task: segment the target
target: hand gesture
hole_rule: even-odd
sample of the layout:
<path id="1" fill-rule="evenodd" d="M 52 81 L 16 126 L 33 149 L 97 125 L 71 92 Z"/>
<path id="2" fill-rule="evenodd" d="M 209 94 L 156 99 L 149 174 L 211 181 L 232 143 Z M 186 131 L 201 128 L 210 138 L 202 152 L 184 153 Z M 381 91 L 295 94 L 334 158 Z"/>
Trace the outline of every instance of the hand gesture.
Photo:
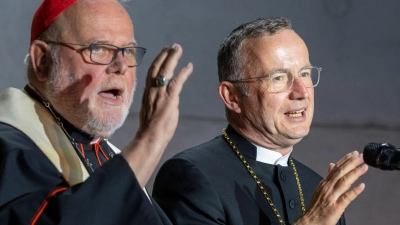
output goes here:
<path id="1" fill-rule="evenodd" d="M 351 185 L 362 175 L 366 173 L 368 169 L 367 165 L 363 164 L 363 156 L 356 151 L 352 152 L 345 156 L 335 164 L 331 163 L 328 170 L 328 175 L 320 183 L 317 187 L 314 193 L 310 204 L 303 217 L 294 222 L 297 225 L 335 225 L 338 221 L 346 208 L 365 188 L 364 182 L 351 189 Z"/>
<path id="2" fill-rule="evenodd" d="M 182 54 L 182 50 L 181 46 L 177 44 L 173 44 L 170 48 L 165 47 L 153 62 L 148 72 L 146 83 L 142 100 L 142 106 L 140 112 L 140 126 L 135 137 L 121 153 L 127 161 L 134 172 L 139 183 L 143 188 L 149 179 L 160 159 L 167 145 L 171 139 L 177 127 L 179 115 L 179 95 L 182 89 L 184 83 L 192 72 L 193 68 L 191 63 L 184 67 L 179 73 L 174 76 L 174 71 Z"/>
<path id="3" fill-rule="evenodd" d="M 178 123 L 179 112 L 178 108 L 179 102 L 179 97 L 183 84 L 191 73 L 193 68 L 191 62 L 185 67 L 174 77 L 174 70 L 177 65 L 178 61 L 182 54 L 182 49 L 180 45 L 175 44 L 168 48 L 164 48 L 154 61 L 149 70 L 146 81 L 146 86 L 144 91 L 140 113 L 140 125 L 139 132 L 150 132 L 157 137 L 158 142 L 164 141 L 166 145 L 170 140 L 174 133 Z"/>

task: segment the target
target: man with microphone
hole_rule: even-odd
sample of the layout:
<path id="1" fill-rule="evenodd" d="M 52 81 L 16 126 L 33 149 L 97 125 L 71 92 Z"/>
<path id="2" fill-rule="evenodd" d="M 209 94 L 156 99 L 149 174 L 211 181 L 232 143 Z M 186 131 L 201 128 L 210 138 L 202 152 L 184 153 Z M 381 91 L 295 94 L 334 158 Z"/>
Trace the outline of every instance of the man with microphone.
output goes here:
<path id="1" fill-rule="evenodd" d="M 335 164 L 330 164 L 328 174 L 324 179 L 309 168 L 291 157 L 294 146 L 308 134 L 314 111 L 314 88 L 318 85 L 321 69 L 311 65 L 307 47 L 302 39 L 292 29 L 289 20 L 282 18 L 265 18 L 243 24 L 231 32 L 221 45 L 218 54 L 219 93 L 225 105 L 228 125 L 221 135 L 207 142 L 178 154 L 164 164 L 157 175 L 152 195 L 175 225 L 219 224 L 242 225 L 268 224 L 324 225 L 345 224 L 343 213 L 345 209 L 364 189 L 364 183 L 351 188 L 352 184 L 368 170 L 366 165 L 358 166 L 363 163 L 362 155 L 355 151 L 346 155 Z"/>

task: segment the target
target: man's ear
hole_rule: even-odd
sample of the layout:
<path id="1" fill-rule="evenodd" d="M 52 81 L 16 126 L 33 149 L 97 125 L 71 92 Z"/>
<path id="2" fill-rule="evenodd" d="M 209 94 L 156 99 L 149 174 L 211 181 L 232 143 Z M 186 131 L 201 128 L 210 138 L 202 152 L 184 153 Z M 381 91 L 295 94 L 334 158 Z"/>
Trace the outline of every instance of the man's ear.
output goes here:
<path id="1" fill-rule="evenodd" d="M 231 111 L 236 113 L 240 113 L 241 112 L 240 103 L 239 105 L 240 101 L 241 98 L 239 98 L 240 90 L 236 87 L 230 82 L 226 81 L 222 81 L 219 85 L 218 90 L 221 97 L 225 104 L 226 108 L 227 108 Z"/>
<path id="2" fill-rule="evenodd" d="M 30 58 L 32 64 L 33 70 L 36 76 L 36 79 L 43 82 L 47 80 L 48 76 L 48 72 L 49 58 L 48 60 L 49 55 L 47 54 L 48 50 L 47 44 L 44 42 L 40 40 L 34 40 L 31 45 L 29 50 Z"/>

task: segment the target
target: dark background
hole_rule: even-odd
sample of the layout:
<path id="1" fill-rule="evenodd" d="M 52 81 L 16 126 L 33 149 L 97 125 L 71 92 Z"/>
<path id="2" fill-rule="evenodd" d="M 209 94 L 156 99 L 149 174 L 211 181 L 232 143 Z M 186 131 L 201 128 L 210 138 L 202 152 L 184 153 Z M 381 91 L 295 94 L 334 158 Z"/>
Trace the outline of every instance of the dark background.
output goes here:
<path id="1" fill-rule="evenodd" d="M 217 92 L 218 85 L 216 59 L 218 47 L 227 34 L 238 25 L 260 17 L 283 16 L 291 20 L 295 31 L 302 37 L 308 46 L 312 64 L 323 68 L 320 84 L 315 88 L 315 115 L 310 134 L 294 148 L 294 156 L 325 177 L 329 162 L 335 162 L 348 152 L 355 150 L 363 151 L 364 146 L 370 142 L 387 142 L 400 147 L 400 100 L 398 88 L 400 81 L 398 62 L 400 58 L 400 33 L 399 18 L 400 1 L 390 0 L 380 1 L 366 0 L 304 1 L 274 0 L 213 0 L 196 1 L 192 0 L 161 0 L 145 1 L 133 0 L 125 4 L 135 25 L 135 36 L 140 45 L 149 49 L 144 61 L 138 69 L 138 86 L 133 107 L 126 123 L 111 139 L 116 146 L 123 148 L 134 135 L 138 125 L 138 113 L 147 69 L 162 47 L 176 42 L 182 45 L 184 53 L 179 65 L 178 70 L 190 61 L 194 64 L 194 71 L 182 91 L 180 107 L 180 121 L 176 132 L 164 155 L 161 163 L 178 152 L 208 140 L 219 134 L 226 125 L 223 104 Z M 7 87 L 22 88 L 27 81 L 23 60 L 29 48 L 31 18 L 42 0 L 1 0 L 0 17 L 0 91 Z M 367 173 L 360 180 L 366 183 L 366 190 L 347 208 L 346 215 L 348 224 L 352 225 L 398 224 L 400 216 L 397 210 L 400 194 L 398 190 L 400 171 L 381 171 L 371 167 Z M 151 193 L 153 178 L 147 186 Z"/>

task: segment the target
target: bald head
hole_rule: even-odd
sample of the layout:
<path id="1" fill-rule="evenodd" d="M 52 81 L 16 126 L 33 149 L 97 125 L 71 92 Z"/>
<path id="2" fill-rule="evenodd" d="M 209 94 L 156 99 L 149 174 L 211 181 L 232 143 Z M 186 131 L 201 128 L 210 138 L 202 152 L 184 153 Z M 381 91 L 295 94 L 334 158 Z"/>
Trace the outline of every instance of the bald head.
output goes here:
<path id="1" fill-rule="evenodd" d="M 74 4 L 72 5 L 59 15 L 53 23 L 59 33 L 58 37 L 63 37 L 66 35 L 74 38 L 76 42 L 85 41 L 90 41 L 86 39 L 89 33 L 94 31 L 89 29 L 92 24 L 96 24 L 97 28 L 102 28 L 99 30 L 101 33 L 101 29 L 105 30 L 111 26 L 115 26 L 117 24 L 124 24 L 125 28 L 133 32 L 133 26 L 129 15 L 122 5 L 116 0 L 79 0 Z"/>

